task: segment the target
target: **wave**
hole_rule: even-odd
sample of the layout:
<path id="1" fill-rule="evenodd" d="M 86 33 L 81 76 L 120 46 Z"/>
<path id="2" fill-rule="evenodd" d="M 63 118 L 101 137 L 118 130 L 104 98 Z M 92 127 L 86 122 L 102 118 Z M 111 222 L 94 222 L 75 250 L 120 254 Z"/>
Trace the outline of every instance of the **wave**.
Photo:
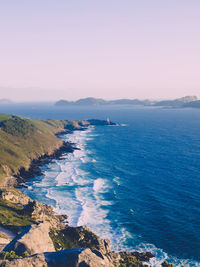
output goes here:
<path id="1" fill-rule="evenodd" d="M 172 262 L 176 267 L 188 266 L 186 267 L 199 267 L 200 265 L 200 263 L 199 262 L 187 259 L 180 259 L 174 256 L 169 255 L 165 252 L 162 249 L 158 248 L 152 244 L 144 243 L 142 243 L 135 248 L 135 249 L 140 252 L 151 252 L 156 257 L 149 259 L 151 260 L 147 263 L 146 264 L 153 267 L 162 267 L 163 260 L 164 261 Z"/>
<path id="2" fill-rule="evenodd" d="M 143 243 L 133 248 L 133 246 L 128 244 L 127 240 L 135 240 L 137 244 L 138 235 L 131 233 L 119 222 L 115 222 L 113 227 L 113 219 L 109 217 L 109 210 L 112 209 L 113 201 L 105 199 L 104 194 L 108 194 L 112 189 L 109 180 L 103 177 L 95 177 L 86 170 L 81 167 L 88 163 L 95 163 L 96 161 L 92 152 L 87 148 L 87 142 L 99 135 L 94 132 L 94 128 L 90 128 L 85 131 L 76 131 L 71 134 L 63 135 L 63 140 L 75 143 L 80 150 L 75 150 L 72 154 L 68 154 L 60 160 L 55 160 L 43 168 L 44 174 L 41 180 L 34 182 L 28 189 L 33 190 L 36 188 L 44 188 L 45 197 L 54 201 L 54 211 L 58 214 L 68 214 L 68 221 L 71 226 L 76 226 L 87 225 L 90 229 L 103 238 L 111 239 L 111 248 L 117 251 L 128 250 L 149 251 L 156 256 L 156 258 L 152 258 L 149 264 L 152 266 L 161 267 L 161 263 L 165 260 L 173 262 L 175 266 L 200 266 L 198 262 L 185 259 L 178 259 L 175 257 L 168 255 L 167 253 L 151 244 Z M 121 174 L 120 177 L 114 175 L 113 182 L 120 187 Z M 128 172 L 128 170 L 120 169 L 120 166 L 116 166 L 117 170 L 122 172 L 120 173 Z M 134 213 L 134 211 L 130 209 L 130 213 Z M 113 194 L 117 194 L 114 190 Z"/>

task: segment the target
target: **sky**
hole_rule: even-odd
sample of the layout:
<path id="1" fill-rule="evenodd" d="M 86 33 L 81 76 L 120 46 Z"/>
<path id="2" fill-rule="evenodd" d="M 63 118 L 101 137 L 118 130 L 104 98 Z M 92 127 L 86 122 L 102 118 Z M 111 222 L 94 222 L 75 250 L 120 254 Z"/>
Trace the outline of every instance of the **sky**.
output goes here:
<path id="1" fill-rule="evenodd" d="M 109 99 L 129 98 L 152 99 L 174 98 L 186 95 L 200 95 L 200 0 L 81 0 L 1 0 L 0 5 L 0 98 L 7 98 L 18 101 L 35 100 L 45 101 L 63 99 L 73 100 L 87 96 Z"/>

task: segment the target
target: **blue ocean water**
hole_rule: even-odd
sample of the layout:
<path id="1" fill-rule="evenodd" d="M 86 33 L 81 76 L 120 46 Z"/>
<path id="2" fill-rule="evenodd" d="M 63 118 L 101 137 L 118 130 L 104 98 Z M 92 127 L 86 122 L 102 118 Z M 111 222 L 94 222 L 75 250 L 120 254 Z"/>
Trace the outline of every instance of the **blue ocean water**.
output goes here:
<path id="1" fill-rule="evenodd" d="M 87 225 L 96 233 L 111 240 L 113 249 L 120 250 L 128 249 L 132 250 L 151 251 L 158 257 L 150 263 L 157 267 L 165 259 L 174 262 L 175 266 L 200 266 L 200 137 L 200 110 L 192 109 L 160 109 L 123 107 L 91 108 L 55 108 L 45 105 L 22 106 L 18 105 L 9 108 L 1 107 L 0 112 L 16 113 L 28 117 L 42 119 L 50 118 L 63 119 L 76 119 L 97 118 L 104 119 L 109 116 L 112 121 L 119 122 L 119 126 L 91 127 L 84 131 L 79 131 L 63 136 L 64 140 L 75 142 L 80 149 L 71 154 L 66 155 L 60 160 L 55 160 L 43 167 L 44 176 L 34 177 L 27 182 L 28 188 L 22 190 L 28 195 L 33 198 L 46 203 L 52 205 L 57 213 L 65 213 L 69 216 L 68 220 L 71 225 Z"/>

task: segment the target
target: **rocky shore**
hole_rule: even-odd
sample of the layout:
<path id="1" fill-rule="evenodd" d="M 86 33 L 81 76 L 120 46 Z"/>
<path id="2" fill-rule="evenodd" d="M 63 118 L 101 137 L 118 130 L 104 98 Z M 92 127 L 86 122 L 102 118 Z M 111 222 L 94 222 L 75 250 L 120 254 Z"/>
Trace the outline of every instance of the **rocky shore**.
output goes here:
<path id="1" fill-rule="evenodd" d="M 16 189 L 5 188 L 0 190 L 1 197 L 4 201 L 21 206 L 20 213 L 30 218 L 33 223 L 24 227 L 10 228 L 15 232 L 19 231 L 20 233 L 16 235 L 14 239 L 6 245 L 0 255 L 0 266 L 28 266 L 92 266 L 105 266 L 109 267 L 116 266 L 145 266 L 144 262 L 148 262 L 150 258 L 155 257 L 150 253 L 128 252 L 123 252 L 117 253 L 110 250 L 110 240 L 102 239 L 89 230 L 86 226 L 78 227 L 71 227 L 66 224 L 67 216 L 62 216 L 56 215 L 51 207 L 35 201 L 24 195 Z"/>
<path id="2" fill-rule="evenodd" d="M 40 167 L 48 163 L 52 160 L 55 159 L 59 159 L 66 153 L 73 153 L 73 151 L 79 149 L 75 147 L 75 144 L 68 142 L 63 142 L 62 145 L 51 154 L 45 154 L 41 156 L 37 159 L 32 160 L 32 161 L 29 168 L 26 171 L 25 167 L 20 169 L 18 174 L 14 176 L 17 178 L 18 183 L 19 187 L 21 182 L 22 183 L 26 182 L 27 179 L 36 175 L 42 175 L 41 169 Z M 62 132 L 62 134 L 66 134 L 68 132 Z M 60 136 L 62 135 L 60 134 L 59 134 Z"/>
<path id="3" fill-rule="evenodd" d="M 27 196 L 21 193 L 16 187 L 20 187 L 29 177 L 33 177 L 35 174 L 42 175 L 40 167 L 54 159 L 60 159 L 64 153 L 72 153 L 76 148 L 74 143 L 63 142 L 61 146 L 50 154 L 45 154 L 31 161 L 29 169 L 21 168 L 19 172 L 15 177 L 15 185 L 0 188 L 0 211 L 1 225 L 2 229 L 9 229 L 13 235 L 13 239 L 0 229 L 2 235 L 0 240 L 2 251 L 0 254 L 0 266 L 36 266 L 40 267 L 47 266 L 60 266 L 73 267 L 77 266 L 84 267 L 97 267 L 102 266 L 107 267 L 150 266 L 149 261 L 155 256 L 148 252 L 144 253 L 134 252 L 115 252 L 110 249 L 110 240 L 102 239 L 91 231 L 86 226 L 78 227 L 70 227 L 67 223 L 67 215 L 60 216 L 55 214 L 52 207 L 43 204 L 31 199 Z M 161 266 L 174 266 L 165 261 Z M 85 125 L 79 128 L 81 130 L 85 129 Z"/>

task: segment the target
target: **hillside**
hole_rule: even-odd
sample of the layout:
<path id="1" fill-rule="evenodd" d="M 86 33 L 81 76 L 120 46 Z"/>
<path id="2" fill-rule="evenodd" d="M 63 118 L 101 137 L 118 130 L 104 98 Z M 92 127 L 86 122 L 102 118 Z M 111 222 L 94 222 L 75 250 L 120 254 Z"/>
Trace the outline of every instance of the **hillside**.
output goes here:
<path id="1" fill-rule="evenodd" d="M 17 173 L 20 168 L 25 167 L 27 170 L 30 165 L 31 160 L 37 158 L 42 155 L 47 154 L 51 154 L 55 149 L 59 148 L 62 144 L 61 140 L 54 135 L 64 129 L 64 123 L 57 121 L 37 121 L 15 116 L 0 114 L 0 177 L 0 182 L 1 184 L 6 176 L 10 176 Z"/>
<path id="2" fill-rule="evenodd" d="M 13 175 L 18 173 L 20 169 L 24 167 L 27 170 L 30 166 L 32 160 L 40 157 L 46 154 L 49 155 L 53 153 L 56 149 L 60 148 L 63 144 L 62 140 L 58 138 L 55 134 L 64 131 L 82 127 L 84 124 L 84 122 L 78 121 L 63 121 L 49 120 L 43 121 L 27 119 L 22 117 L 2 114 L 0 114 L 0 180 L 0 184 L 4 183 L 5 178 Z"/>
<path id="3" fill-rule="evenodd" d="M 62 140 L 56 136 L 59 133 L 73 130 L 82 128 L 89 125 L 105 125 L 109 123 L 107 121 L 93 120 L 84 121 L 60 120 L 33 120 L 17 116 L 8 115 L 0 114 L 0 185 L 2 185 L 5 181 L 5 177 L 11 177 L 18 174 L 23 169 L 25 171 L 29 169 L 33 161 L 36 160 L 42 156 L 49 156 L 55 153 L 59 149 L 66 149 L 71 150 L 70 145 L 64 144 Z M 109 124 L 113 124 L 111 121 Z"/>

